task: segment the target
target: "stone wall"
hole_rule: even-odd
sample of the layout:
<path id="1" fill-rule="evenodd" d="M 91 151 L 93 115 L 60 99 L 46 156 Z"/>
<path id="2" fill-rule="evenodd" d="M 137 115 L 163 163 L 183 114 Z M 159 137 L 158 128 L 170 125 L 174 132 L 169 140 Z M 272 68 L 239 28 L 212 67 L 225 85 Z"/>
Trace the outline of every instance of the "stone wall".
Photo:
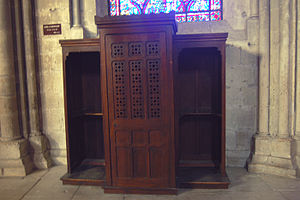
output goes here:
<path id="1" fill-rule="evenodd" d="M 225 0 L 223 8 L 224 10 L 224 20 L 219 22 L 209 22 L 187 23 L 179 24 L 179 29 L 178 34 L 188 34 L 222 32 L 228 32 L 229 36 L 227 44 L 226 81 L 227 115 L 226 132 L 227 148 L 226 146 L 227 158 L 227 165 L 232 166 L 244 166 L 249 155 L 251 137 L 255 133 L 257 117 L 256 113 L 257 105 L 257 27 L 257 6 L 256 1 L 250 0 L 244 0 L 240 1 L 232 0 Z M 81 1 L 80 20 L 81 26 L 72 27 L 74 20 L 74 11 L 72 1 L 50 0 L 45 0 L 41 1 L 36 1 L 36 16 L 37 22 L 40 72 L 43 125 L 43 131 L 49 140 L 51 156 L 56 164 L 65 164 L 66 160 L 64 119 L 63 96 L 62 65 L 62 51 L 58 40 L 65 39 L 79 39 L 87 37 L 97 37 L 97 31 L 94 22 L 94 15 L 104 16 L 107 12 L 106 8 L 107 4 L 107 0 L 89 0 Z M 57 23 L 62 24 L 62 35 L 44 36 L 42 28 L 44 24 L 54 24 Z"/>
<path id="2" fill-rule="evenodd" d="M 66 164 L 66 142 L 65 133 L 64 110 L 63 87 L 62 56 L 62 50 L 58 40 L 71 39 L 80 39 L 88 37 L 97 37 L 97 30 L 94 21 L 94 17 L 96 13 L 96 5 L 95 0 L 86 0 L 82 2 L 80 11 L 76 14 L 76 10 L 73 10 L 71 1 L 63 0 L 45 0 L 41 1 L 36 1 L 36 6 L 37 34 L 39 54 L 40 77 L 41 91 L 41 98 L 43 122 L 43 131 L 50 142 L 50 151 L 53 161 L 57 164 Z M 43 35 L 43 24 L 55 24 L 57 23 L 62 25 L 62 35 Z M 74 25 L 74 16 L 79 15 L 80 21 L 78 26 Z"/>

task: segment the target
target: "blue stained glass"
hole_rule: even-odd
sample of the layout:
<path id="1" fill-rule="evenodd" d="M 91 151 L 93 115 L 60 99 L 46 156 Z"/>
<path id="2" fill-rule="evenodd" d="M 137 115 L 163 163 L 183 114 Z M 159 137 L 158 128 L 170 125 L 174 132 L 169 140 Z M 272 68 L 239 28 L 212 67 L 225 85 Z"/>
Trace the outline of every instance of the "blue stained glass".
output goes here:
<path id="1" fill-rule="evenodd" d="M 142 14 L 141 10 L 134 4 L 133 4 L 131 0 L 120 0 L 120 15 L 133 15 Z"/>
<path id="2" fill-rule="evenodd" d="M 185 11 L 185 7 L 183 2 L 180 1 L 182 0 L 177 0 L 173 1 L 173 9 L 174 11 L 183 12 Z"/>
<path id="3" fill-rule="evenodd" d="M 143 9 L 144 11 L 144 7 L 145 5 L 143 4 L 147 4 L 148 1 L 142 0 L 130 0 L 131 4 L 133 4 L 139 11 L 139 13 L 144 14 Z"/>
<path id="4" fill-rule="evenodd" d="M 162 13 L 170 13 L 171 11 L 175 11 L 176 15 L 175 17 L 177 22 L 185 22 L 208 21 L 217 21 L 222 20 L 222 0 L 109 0 L 110 4 L 110 16 L 127 15 L 155 14 Z"/>
<path id="5" fill-rule="evenodd" d="M 173 0 L 163 0 L 165 1 L 159 0 L 149 0 L 149 1 L 145 8 L 145 14 L 149 14 L 154 13 L 156 14 L 161 13 L 168 13 L 172 11 L 173 10 L 172 5 L 173 7 Z"/>
<path id="6" fill-rule="evenodd" d="M 190 9 L 187 11 L 205 11 L 210 10 L 209 7 L 209 0 L 195 0 L 194 2 L 193 0 L 190 6 Z"/>

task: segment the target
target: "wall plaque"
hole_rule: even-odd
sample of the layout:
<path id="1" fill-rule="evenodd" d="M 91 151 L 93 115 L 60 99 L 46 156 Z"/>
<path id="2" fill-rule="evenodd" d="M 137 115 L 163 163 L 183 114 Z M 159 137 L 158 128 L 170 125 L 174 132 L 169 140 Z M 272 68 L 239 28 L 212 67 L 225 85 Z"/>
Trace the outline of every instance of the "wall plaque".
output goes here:
<path id="1" fill-rule="evenodd" d="M 44 35 L 57 35 L 61 34 L 61 24 L 45 24 L 47 25 L 43 25 L 43 31 Z"/>

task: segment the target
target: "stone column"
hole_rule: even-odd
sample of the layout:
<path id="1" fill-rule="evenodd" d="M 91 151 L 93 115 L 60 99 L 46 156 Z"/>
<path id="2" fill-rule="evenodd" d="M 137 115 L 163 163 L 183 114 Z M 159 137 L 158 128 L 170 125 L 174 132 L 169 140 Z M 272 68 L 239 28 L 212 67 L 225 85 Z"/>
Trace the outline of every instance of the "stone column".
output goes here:
<path id="1" fill-rule="evenodd" d="M 259 14 L 259 1 L 257 0 L 251 0 L 250 7 L 250 16 L 258 16 Z"/>
<path id="2" fill-rule="evenodd" d="M 0 6 L 1 11 L 0 34 L 0 39 L 1 51 L 0 58 L 1 62 L 0 71 L 0 97 L 1 105 L 0 119 L 1 127 L 1 140 L 4 141 L 12 140 L 21 138 L 19 123 L 18 113 L 17 100 L 15 74 L 13 52 L 13 47 L 12 28 L 11 19 L 7 16 L 11 16 L 10 9 L 9 5 L 4 5 L 5 0 L 2 0 Z M 3 19 L 8 18 L 5 20 Z"/>
<path id="3" fill-rule="evenodd" d="M 0 125 L 0 176 L 24 176 L 32 170 L 32 167 L 29 155 L 27 154 L 28 150 L 28 142 L 22 138 L 20 126 L 17 95 L 16 88 L 16 74 L 15 70 L 13 36 L 12 24 L 11 1 L 0 0 L 0 63 L 1 61 L 0 70 Z"/>
<path id="4" fill-rule="evenodd" d="M 259 25 L 260 29 L 259 34 L 259 53 L 260 57 L 259 62 L 259 103 L 258 112 L 259 116 L 258 125 L 258 135 L 267 135 L 269 131 L 268 122 L 269 118 L 268 114 L 269 98 L 269 71 L 270 51 L 269 47 L 270 43 L 269 36 L 270 36 L 269 23 L 270 19 L 269 18 L 270 12 L 269 8 L 270 4 L 270 0 L 260 0 L 259 3 Z"/>
<path id="5" fill-rule="evenodd" d="M 258 27 L 259 25 L 259 42 L 258 46 L 259 58 L 259 91 L 258 98 L 258 128 L 257 132 L 254 137 L 255 147 L 255 153 L 252 159 L 252 163 L 248 166 L 250 171 L 257 166 L 253 166 L 253 160 L 259 160 L 262 155 L 269 154 L 269 148 L 270 144 L 268 140 L 269 128 L 269 85 L 270 81 L 269 78 L 270 70 L 269 72 L 270 58 L 270 47 L 269 49 L 270 43 L 270 0 L 260 0 L 258 6 L 259 22 Z"/>
<path id="6" fill-rule="evenodd" d="M 39 169 L 43 169 L 47 168 L 51 165 L 51 161 L 49 151 L 49 147 L 47 139 L 42 133 L 42 122 L 40 97 L 39 88 L 39 81 L 38 58 L 37 47 L 34 38 L 36 38 L 35 17 L 34 19 L 35 14 L 34 1 L 30 0 L 23 0 L 22 3 L 23 23 L 24 39 L 25 62 L 26 68 L 26 79 L 28 94 L 27 93 L 28 99 L 29 123 L 29 139 L 31 147 L 31 155 L 33 159 L 34 165 Z"/>
<path id="7" fill-rule="evenodd" d="M 71 6 L 72 4 L 72 9 L 70 9 L 70 15 L 72 16 L 72 20 L 71 35 L 72 39 L 79 39 L 83 38 L 84 32 L 81 22 L 81 7 L 80 0 L 70 0 Z"/>
<path id="8" fill-rule="evenodd" d="M 280 34 L 279 30 L 280 24 L 280 15 L 279 17 L 280 9 L 280 0 L 273 0 L 270 4 L 270 11 L 271 9 L 270 16 L 270 66 L 272 66 L 270 72 L 270 109 L 269 114 L 270 118 L 269 123 L 269 128 L 270 126 L 269 132 L 270 136 L 276 136 L 278 132 L 279 116 L 278 110 L 279 108 L 279 97 L 278 99 L 279 91 L 279 77 L 280 55 Z"/>
<path id="9" fill-rule="evenodd" d="M 108 9 L 107 9 L 109 5 L 108 1 L 98 0 L 96 0 L 96 15 L 100 17 L 104 17 L 104 16 L 108 15 Z"/>
<path id="10" fill-rule="evenodd" d="M 260 0 L 258 12 L 259 16 L 259 50 L 258 48 L 259 56 L 259 78 L 258 111 L 258 129 L 253 139 L 255 144 L 252 151 L 254 151 L 252 157 L 248 162 L 248 170 L 256 172 L 261 166 L 261 162 L 265 157 L 270 155 L 270 143 L 268 139 L 269 131 L 269 93 L 270 81 L 269 77 L 270 71 L 269 72 L 270 60 L 270 0 Z"/>
<path id="11" fill-rule="evenodd" d="M 292 8 L 294 4 L 294 0 L 288 0 L 284 1 L 278 0 L 262 0 L 259 5 L 260 30 L 260 47 L 259 54 L 260 58 L 259 69 L 260 74 L 259 79 L 259 122 L 258 131 L 254 138 L 254 148 L 251 162 L 248 166 L 249 171 L 253 172 L 273 174 L 291 177 L 296 177 L 296 167 L 294 163 L 294 141 L 291 136 L 290 126 L 292 126 L 293 110 L 290 108 L 294 105 L 293 90 L 294 85 L 292 72 L 295 67 L 293 60 L 295 51 L 295 33 L 293 33 L 294 24 L 291 15 L 293 15 Z"/>
<path id="12" fill-rule="evenodd" d="M 288 105 L 289 97 L 289 85 L 288 81 L 289 77 L 290 61 L 289 53 L 290 45 L 290 11 L 289 7 L 291 1 L 287 0 L 285 1 L 280 1 L 280 10 L 279 14 L 280 18 L 280 46 L 279 51 L 280 49 L 279 64 L 279 81 L 278 79 L 279 85 L 279 122 L 278 133 L 279 137 L 285 138 L 289 136 L 289 132 L 288 128 L 289 124 L 289 109 Z"/>
<path id="13" fill-rule="evenodd" d="M 298 166 L 297 174 L 298 178 L 300 175 L 300 38 L 299 40 L 300 34 L 300 1 L 298 0 L 297 1 L 297 23 L 297 28 L 296 33 L 297 31 L 297 35 L 298 41 L 297 39 L 296 49 L 298 49 L 296 57 L 296 62 L 295 87 L 296 85 L 295 92 L 295 131 L 296 149 L 296 162 Z"/>
<path id="14" fill-rule="evenodd" d="M 73 23 L 73 27 L 80 26 L 81 26 L 80 8 L 80 0 L 72 0 L 72 13 Z"/>

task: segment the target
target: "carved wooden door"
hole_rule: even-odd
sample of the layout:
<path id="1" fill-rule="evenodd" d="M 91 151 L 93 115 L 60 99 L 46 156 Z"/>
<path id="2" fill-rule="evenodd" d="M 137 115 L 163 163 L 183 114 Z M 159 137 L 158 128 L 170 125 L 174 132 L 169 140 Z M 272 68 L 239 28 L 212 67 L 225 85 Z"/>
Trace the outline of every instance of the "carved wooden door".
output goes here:
<path id="1" fill-rule="evenodd" d="M 168 79 L 167 71 L 164 66 L 166 66 L 166 41 L 164 32 L 159 33 L 145 34 L 131 34 L 109 35 L 106 38 L 106 57 L 109 111 L 109 119 L 111 150 L 112 185 L 122 187 L 167 187 L 170 183 L 170 127 L 168 123 L 170 116 L 168 116 L 168 92 L 163 92 L 170 89 L 167 84 Z"/>

